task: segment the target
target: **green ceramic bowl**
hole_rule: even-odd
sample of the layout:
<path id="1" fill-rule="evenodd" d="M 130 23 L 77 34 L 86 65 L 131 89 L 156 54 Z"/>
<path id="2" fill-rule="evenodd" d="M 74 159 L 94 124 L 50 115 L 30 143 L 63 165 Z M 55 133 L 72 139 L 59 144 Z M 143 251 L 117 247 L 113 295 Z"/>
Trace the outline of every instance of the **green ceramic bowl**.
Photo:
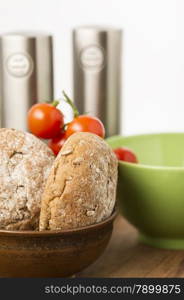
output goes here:
<path id="1" fill-rule="evenodd" d="M 173 249 L 184 249 L 184 133 L 167 133 L 165 134 L 154 134 L 134 136 L 125 137 L 117 136 L 112 137 L 107 140 L 110 145 L 114 148 L 121 146 L 125 146 L 133 150 L 137 155 L 140 164 L 119 162 L 118 201 L 121 213 L 126 217 L 129 222 L 136 226 L 140 233 L 140 239 L 145 243 L 157 247 Z"/>

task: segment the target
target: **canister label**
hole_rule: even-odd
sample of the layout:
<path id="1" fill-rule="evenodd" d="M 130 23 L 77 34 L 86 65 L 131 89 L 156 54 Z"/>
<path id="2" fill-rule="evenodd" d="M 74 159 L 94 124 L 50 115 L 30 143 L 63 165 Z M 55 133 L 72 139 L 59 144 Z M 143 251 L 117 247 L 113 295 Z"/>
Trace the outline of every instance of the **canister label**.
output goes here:
<path id="1" fill-rule="evenodd" d="M 30 76 L 33 70 L 33 63 L 32 59 L 28 54 L 22 53 L 17 53 L 10 55 L 7 59 L 5 65 L 6 63 L 6 68 L 9 74 L 15 77 L 25 77 Z"/>
<path id="2" fill-rule="evenodd" d="M 104 67 L 105 57 L 103 48 L 97 45 L 91 45 L 82 49 L 82 50 L 80 53 L 80 64 L 82 68 L 88 71 L 99 71 Z"/>

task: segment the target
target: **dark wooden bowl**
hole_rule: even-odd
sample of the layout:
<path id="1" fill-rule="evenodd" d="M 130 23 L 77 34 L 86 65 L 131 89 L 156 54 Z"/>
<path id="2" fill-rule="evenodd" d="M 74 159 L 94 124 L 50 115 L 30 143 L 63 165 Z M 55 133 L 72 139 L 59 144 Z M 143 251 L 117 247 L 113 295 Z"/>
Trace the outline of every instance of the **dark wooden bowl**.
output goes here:
<path id="1" fill-rule="evenodd" d="M 82 270 L 95 261 L 102 253 L 106 247 L 110 239 L 113 227 L 113 222 L 116 216 L 116 211 L 107 219 L 100 223 L 78 229 L 62 231 L 45 231 L 41 232 L 31 231 L 10 231 L 0 230 L 0 277 L 65 277 L 70 276 Z"/>

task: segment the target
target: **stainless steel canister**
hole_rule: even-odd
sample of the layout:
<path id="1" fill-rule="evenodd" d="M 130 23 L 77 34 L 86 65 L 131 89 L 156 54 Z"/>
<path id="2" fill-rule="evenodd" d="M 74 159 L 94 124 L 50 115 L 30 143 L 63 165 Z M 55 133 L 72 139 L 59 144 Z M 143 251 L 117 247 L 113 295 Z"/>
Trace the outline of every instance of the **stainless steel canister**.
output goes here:
<path id="1" fill-rule="evenodd" d="M 89 113 L 100 118 L 106 127 L 106 132 L 107 136 L 118 134 L 120 131 L 120 104 L 121 70 L 121 55 L 122 31 L 119 29 L 109 28 L 105 28 L 94 26 L 87 26 L 85 27 L 79 27 L 73 30 L 73 45 L 74 79 L 74 96 L 75 102 L 81 113 Z"/>
<path id="2" fill-rule="evenodd" d="M 41 101 L 45 101 L 53 99 L 53 65 L 52 36 L 47 34 L 39 33 L 35 32 L 31 33 L 25 32 L 19 32 L 15 33 L 8 33 L 0 36 L 0 74 L 1 96 L 1 127 L 14 128 L 22 130 L 27 130 L 27 122 L 26 118 L 28 109 L 35 103 Z"/>

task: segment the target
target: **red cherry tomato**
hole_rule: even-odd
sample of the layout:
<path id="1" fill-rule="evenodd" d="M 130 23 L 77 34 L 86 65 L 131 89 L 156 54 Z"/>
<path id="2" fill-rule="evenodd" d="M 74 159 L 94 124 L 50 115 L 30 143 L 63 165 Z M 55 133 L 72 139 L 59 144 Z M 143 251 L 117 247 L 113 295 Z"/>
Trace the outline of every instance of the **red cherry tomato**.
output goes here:
<path id="1" fill-rule="evenodd" d="M 124 147 L 122 147 L 114 149 L 114 151 L 116 155 L 118 160 L 124 161 L 132 163 L 138 163 L 137 157 L 136 156 L 133 151 L 129 149 Z"/>
<path id="2" fill-rule="evenodd" d="M 56 137 L 60 132 L 62 127 L 64 126 L 64 117 L 60 110 L 58 109 L 54 106 L 50 104 L 46 103 L 39 103 L 32 106 L 28 113 L 28 127 L 31 132 L 39 138 L 48 139 Z"/>
<path id="3" fill-rule="evenodd" d="M 52 139 L 48 142 L 48 146 L 51 148 L 55 155 L 57 155 L 61 149 L 64 144 L 66 140 L 66 136 L 65 131 L 62 131 L 59 136 L 56 137 Z"/>
<path id="4" fill-rule="evenodd" d="M 67 138 L 74 133 L 79 132 L 90 132 L 95 134 L 103 138 L 104 138 L 105 134 L 105 129 L 103 123 L 97 118 L 91 116 L 85 115 L 81 115 L 77 117 L 70 123 L 69 124 L 67 128 L 66 133 Z"/>

